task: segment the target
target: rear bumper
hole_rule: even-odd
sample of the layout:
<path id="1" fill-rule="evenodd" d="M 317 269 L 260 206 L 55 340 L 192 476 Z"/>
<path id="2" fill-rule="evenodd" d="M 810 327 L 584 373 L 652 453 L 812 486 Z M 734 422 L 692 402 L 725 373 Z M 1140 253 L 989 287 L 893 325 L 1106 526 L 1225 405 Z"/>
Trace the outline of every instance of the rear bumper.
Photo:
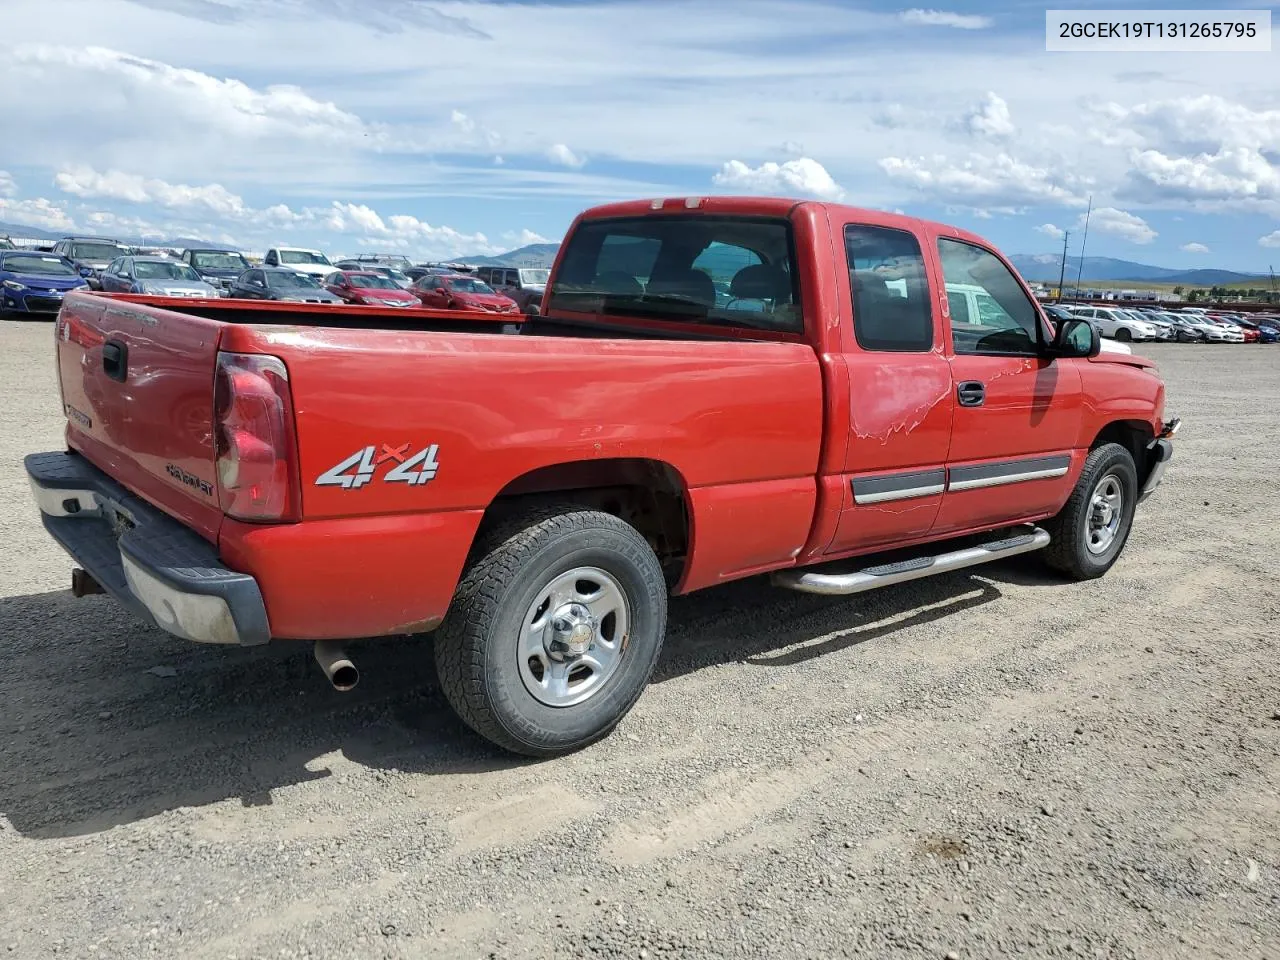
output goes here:
<path id="1" fill-rule="evenodd" d="M 75 453 L 53 452 L 28 455 L 23 462 L 47 532 L 111 595 L 140 617 L 176 636 L 190 641 L 248 646 L 266 643 L 271 638 L 266 609 L 255 578 L 229 569 L 219 561 L 214 547 L 195 533 L 130 492 Z"/>

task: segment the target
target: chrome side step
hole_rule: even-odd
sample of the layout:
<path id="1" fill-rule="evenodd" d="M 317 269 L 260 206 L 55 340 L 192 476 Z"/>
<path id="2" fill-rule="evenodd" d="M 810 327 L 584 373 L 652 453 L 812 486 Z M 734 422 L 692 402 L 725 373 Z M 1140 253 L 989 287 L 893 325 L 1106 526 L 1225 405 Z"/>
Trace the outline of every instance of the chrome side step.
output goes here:
<path id="1" fill-rule="evenodd" d="M 805 592 L 828 595 L 842 595 L 853 594 L 952 571 L 1040 549 L 1050 542 L 1050 534 L 1040 527 L 1032 527 L 1025 533 L 946 553 L 869 567 L 846 573 L 822 573 L 809 568 L 794 568 L 774 572 L 771 576 L 773 585 Z"/>

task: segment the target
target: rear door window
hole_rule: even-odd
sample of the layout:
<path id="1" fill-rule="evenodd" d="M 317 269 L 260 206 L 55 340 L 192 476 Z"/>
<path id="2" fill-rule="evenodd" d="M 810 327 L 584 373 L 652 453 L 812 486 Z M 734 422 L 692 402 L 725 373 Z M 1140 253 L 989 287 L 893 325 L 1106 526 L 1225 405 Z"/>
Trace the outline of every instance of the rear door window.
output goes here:
<path id="1" fill-rule="evenodd" d="M 890 352 L 928 352 L 935 342 L 932 311 L 922 252 L 915 235 L 908 231 L 886 227 L 851 224 L 844 228 L 845 246 L 851 293 L 855 338 L 863 350 Z"/>

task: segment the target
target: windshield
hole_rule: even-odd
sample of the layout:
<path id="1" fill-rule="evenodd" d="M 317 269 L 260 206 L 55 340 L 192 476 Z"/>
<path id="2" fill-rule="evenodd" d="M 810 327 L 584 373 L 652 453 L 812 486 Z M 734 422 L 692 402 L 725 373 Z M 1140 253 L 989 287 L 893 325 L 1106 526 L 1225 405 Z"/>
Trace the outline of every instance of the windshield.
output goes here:
<path id="1" fill-rule="evenodd" d="M 521 284 L 525 286 L 544 286 L 547 282 L 549 274 L 549 269 L 519 269 L 519 275 Z"/>
<path id="2" fill-rule="evenodd" d="M 784 220 L 732 216 L 668 215 L 583 221 L 568 239 L 559 273 L 550 291 L 549 309 L 616 317 L 626 317 L 798 333 L 804 326 L 795 286 L 790 223 Z"/>
<path id="3" fill-rule="evenodd" d="M 349 274 L 348 279 L 352 287 L 380 289 L 398 289 L 395 283 L 386 277 L 379 274 Z"/>
<path id="4" fill-rule="evenodd" d="M 266 274 L 269 286 L 273 287 L 302 288 L 312 289 L 321 287 L 319 279 L 309 274 L 286 271 L 270 272 Z"/>
<path id="5" fill-rule="evenodd" d="M 248 268 L 248 263 L 239 253 L 222 251 L 209 251 L 192 254 L 193 264 L 197 269 L 220 270 L 243 270 Z"/>
<path id="6" fill-rule="evenodd" d="M 284 249 L 279 251 L 280 261 L 287 264 L 303 264 L 330 265 L 329 260 L 321 253 L 309 251 Z"/>
<path id="7" fill-rule="evenodd" d="M 392 267 L 380 266 L 375 266 L 371 267 L 364 267 L 363 269 L 372 271 L 382 275 L 394 281 L 400 281 L 409 282 L 408 277 L 400 271 Z"/>
<path id="8" fill-rule="evenodd" d="M 175 280 L 194 282 L 200 282 L 201 278 L 186 264 L 174 262 L 135 261 L 134 266 L 137 279 L 152 279 Z"/>
<path id="9" fill-rule="evenodd" d="M 445 282 L 450 290 L 459 293 L 484 294 L 493 294 L 495 291 L 485 283 L 477 279 L 465 278 L 447 279 Z"/>
<path id="10" fill-rule="evenodd" d="M 74 259 L 92 261 L 109 261 L 128 252 L 124 249 L 112 243 L 85 243 L 73 243 L 71 250 L 71 255 Z"/>
<path id="11" fill-rule="evenodd" d="M 65 261 L 57 257 L 22 254 L 20 255 L 10 255 L 0 258 L 0 270 L 10 271 L 16 274 L 67 277 L 75 277 L 79 274 Z"/>

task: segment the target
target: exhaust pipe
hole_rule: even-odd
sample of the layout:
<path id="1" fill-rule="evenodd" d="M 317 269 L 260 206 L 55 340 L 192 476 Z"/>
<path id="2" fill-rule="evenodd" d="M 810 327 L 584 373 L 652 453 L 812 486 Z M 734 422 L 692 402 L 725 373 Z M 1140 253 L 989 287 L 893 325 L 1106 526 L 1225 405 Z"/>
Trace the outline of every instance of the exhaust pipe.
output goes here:
<path id="1" fill-rule="evenodd" d="M 333 641 L 317 641 L 314 645 L 314 657 L 333 687 L 340 692 L 348 692 L 358 684 L 359 673 L 354 663 L 350 660 L 341 644 Z"/>
<path id="2" fill-rule="evenodd" d="M 98 581 L 84 569 L 78 567 L 73 569 L 72 574 L 71 590 L 73 595 L 78 598 L 95 594 L 104 594 L 105 590 Z"/>

